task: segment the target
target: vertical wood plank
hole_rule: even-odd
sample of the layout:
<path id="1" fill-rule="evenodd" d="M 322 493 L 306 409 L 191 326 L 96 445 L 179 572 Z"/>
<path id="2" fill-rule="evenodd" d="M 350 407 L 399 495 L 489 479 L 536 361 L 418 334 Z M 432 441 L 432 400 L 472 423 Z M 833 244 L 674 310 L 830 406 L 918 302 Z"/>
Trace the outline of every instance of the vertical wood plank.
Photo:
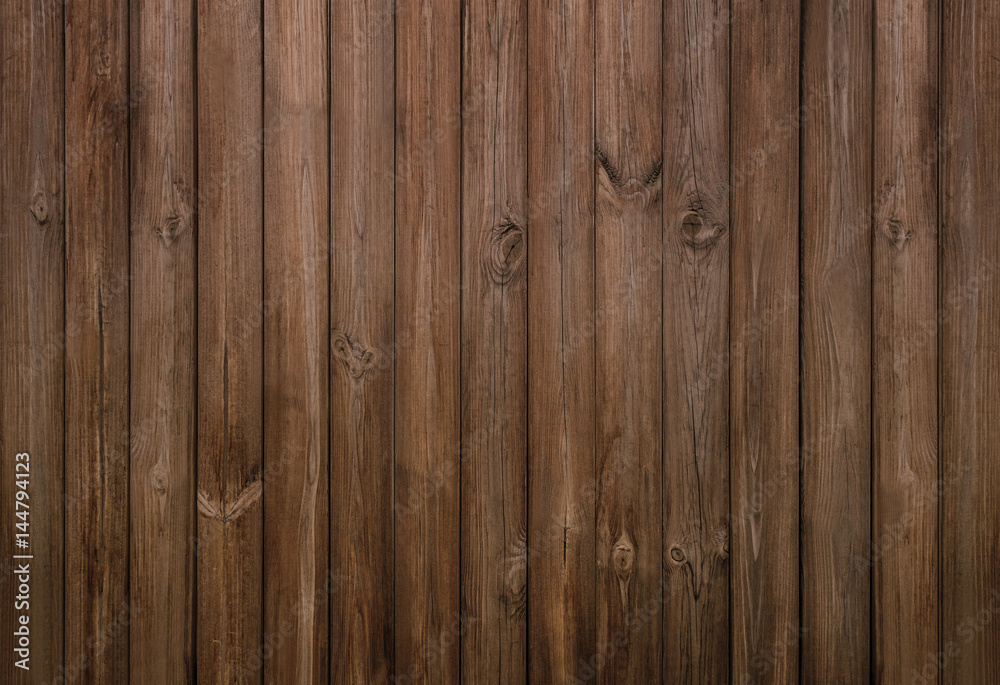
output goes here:
<path id="1" fill-rule="evenodd" d="M 937 139 L 938 27 L 937 4 L 903 0 L 878 0 L 875 6 L 874 162 L 873 315 L 873 384 L 872 388 L 874 481 L 873 494 L 874 591 L 875 669 L 879 682 L 893 683 L 911 679 L 914 670 L 938 650 L 938 578 L 937 337 L 936 333 L 937 259 Z M 939 682 L 936 669 L 925 682 Z"/>
<path id="2" fill-rule="evenodd" d="M 388 683 L 394 660 L 393 552 L 393 480 L 394 204 L 394 1 L 380 0 L 373 2 L 334 2 L 331 20 L 332 93 L 331 136 L 331 342 L 331 569 L 344 580 L 331 601 L 331 662 L 333 683 Z"/>
<path id="3" fill-rule="evenodd" d="M 529 506 L 528 607 L 529 681 L 559 684 L 592 679 L 596 676 L 595 551 L 595 486 L 594 231 L 593 114 L 594 92 L 594 12 L 592 0 L 530 0 L 528 9 L 529 195 L 527 235 L 528 254 L 528 374 Z"/>
<path id="4" fill-rule="evenodd" d="M 134 106 L 131 128 L 131 268 L 132 272 L 130 353 L 131 441 L 130 494 L 130 589 L 135 616 L 130 629 L 130 669 L 132 681 L 171 683 L 194 679 L 194 554 L 190 542 L 195 533 L 194 498 L 196 390 L 195 373 L 195 143 L 193 14 L 190 0 L 162 4 L 148 0 L 134 0 L 130 8 L 130 72 L 132 93 L 146 93 Z"/>
<path id="5" fill-rule="evenodd" d="M 8 641 L 0 653 L 0 680 L 9 683 L 40 683 L 52 681 L 63 665 L 63 607 L 64 331 L 64 197 L 63 6 L 14 0 L 0 5 L 0 89 L 4 100 L 0 112 L 0 287 L 0 372 L 4 381 L 4 402 L 0 417 L 0 455 L 3 465 L 0 487 L 0 527 L 5 535 L 0 616 Z M 30 617 L 30 653 L 26 671 L 14 664 L 26 655 L 15 653 L 14 632 L 24 614 Z M 30 611 L 14 609 L 22 577 L 16 572 L 24 562 L 30 567 Z M 27 549 L 15 546 L 16 533 L 26 532 Z M 27 471 L 30 483 L 22 490 L 14 482 Z M 13 559 L 13 555 L 33 555 L 32 560 Z"/>
<path id="6" fill-rule="evenodd" d="M 664 463 L 663 478 L 665 606 L 663 617 L 664 645 L 664 681 L 680 683 L 725 682 L 729 677 L 729 379 L 727 359 L 729 308 L 729 0 L 685 0 L 664 3 L 664 217 L 663 221 L 664 375 Z"/>
<path id="7" fill-rule="evenodd" d="M 599 682 L 653 682 L 661 679 L 663 589 L 662 584 L 662 304 L 662 76 L 662 9 L 659 4 L 624 0 L 607 0 L 596 3 L 595 24 L 596 93 L 595 118 L 596 229 L 595 308 L 601 324 L 596 328 L 597 446 L 598 487 L 596 564 L 598 675 Z"/>
<path id="8" fill-rule="evenodd" d="M 1000 470 L 995 459 L 1000 437 L 1000 419 L 997 415 L 997 387 L 1000 382 L 1000 284 L 1000 224 L 1000 205 L 996 192 L 1000 171 L 1000 90 L 997 79 L 997 59 L 994 47 L 1000 42 L 1000 8 L 994 3 L 965 1 L 942 3 L 941 102 L 939 135 L 940 161 L 940 246 L 938 312 L 940 331 L 940 416 L 941 578 L 941 648 L 948 656 L 940 680 L 947 683 L 1000 682 L 1000 625 L 995 616 L 1000 607 L 1000 521 L 995 504 L 1000 485 Z M 927 658 L 915 668 L 921 676 L 935 665 Z"/>
<path id="9" fill-rule="evenodd" d="M 459 508 L 460 454 L 460 360 L 461 248 L 460 235 L 461 111 L 460 107 L 461 31 L 459 0 L 416 0 L 397 5 L 396 52 L 396 151 L 395 328 L 396 332 L 395 459 L 396 544 L 395 551 L 396 678 L 447 685 L 459 682 L 460 639 L 468 624 L 460 613 L 460 533 Z"/>
<path id="10" fill-rule="evenodd" d="M 329 366 L 329 141 L 328 2 L 323 0 L 264 1 L 264 303 L 264 642 L 262 653 L 264 682 L 311 683 L 327 681 L 329 670 L 328 630 L 329 604 Z"/>
<path id="11" fill-rule="evenodd" d="M 839 0 L 827 3 L 806 3 L 803 7 L 803 59 L 802 90 L 814 105 L 804 112 L 802 136 L 801 351 L 802 473 L 801 535 L 802 573 L 802 682 L 865 682 L 869 676 L 870 557 L 871 437 L 871 227 L 872 15 L 869 0 Z"/>
<path id="12" fill-rule="evenodd" d="M 66 225 L 65 414 L 66 436 L 66 515 L 65 656 L 66 676 L 80 682 L 126 683 L 129 677 L 129 395 L 129 205 L 128 126 L 130 90 L 128 81 L 129 45 L 128 4 L 125 0 L 105 0 L 93 3 L 67 3 L 65 7 Z"/>
<path id="13" fill-rule="evenodd" d="M 798 390 L 799 217 L 798 196 L 799 110 L 799 0 L 780 0 L 776 2 L 735 2 L 732 9 L 732 185 L 731 330 L 730 337 L 731 377 L 732 641 L 732 676 L 735 683 L 747 678 L 763 683 L 791 683 L 798 679 L 799 551 L 799 413 Z M 768 658 L 780 649 L 782 658 Z"/>
<path id="14" fill-rule="evenodd" d="M 527 569 L 526 464 L 526 242 L 527 123 L 526 118 L 527 1 L 502 0 L 494 3 L 474 2 L 465 4 L 463 33 L 462 208 L 462 426 L 463 446 L 461 500 L 462 611 L 471 618 L 462 640 L 462 679 L 466 682 L 524 683 L 526 679 L 526 575 Z"/>
<path id="15" fill-rule="evenodd" d="M 263 232 L 261 133 L 262 129 L 262 43 L 260 2 L 204 0 L 198 3 L 197 79 L 198 97 L 198 460 L 197 671 L 200 682 L 245 682 L 243 671 L 245 662 L 262 642 L 261 597 L 262 560 L 261 451 L 263 349 L 260 311 L 262 304 Z"/>

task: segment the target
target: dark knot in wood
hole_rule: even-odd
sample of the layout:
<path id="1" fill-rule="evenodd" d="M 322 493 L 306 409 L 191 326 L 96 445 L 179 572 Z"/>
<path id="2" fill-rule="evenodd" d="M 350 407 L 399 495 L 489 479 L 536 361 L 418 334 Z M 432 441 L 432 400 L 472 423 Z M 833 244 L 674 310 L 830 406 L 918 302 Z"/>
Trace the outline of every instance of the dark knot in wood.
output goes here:
<path id="1" fill-rule="evenodd" d="M 49 214 L 47 198 L 44 192 L 39 191 L 34 195 L 30 204 L 30 212 L 38 225 L 43 226 L 49 221 Z"/>
<path id="2" fill-rule="evenodd" d="M 176 215 L 171 215 L 165 219 L 159 228 L 154 231 L 155 235 L 161 239 L 165 247 L 169 247 L 179 236 L 184 230 L 182 218 Z"/>
<path id="3" fill-rule="evenodd" d="M 913 237 L 913 232 L 905 228 L 902 222 L 897 219 L 890 219 L 884 224 L 883 233 L 894 245 L 899 252 L 905 249 L 906 245 Z"/>
<path id="4" fill-rule="evenodd" d="M 525 245 L 523 228 L 512 220 L 506 219 L 491 230 L 483 257 L 485 269 L 490 279 L 496 284 L 506 284 L 521 274 L 525 260 Z"/>
<path id="5" fill-rule="evenodd" d="M 711 247 L 725 232 L 725 226 L 720 223 L 710 225 L 704 221 L 701 215 L 695 211 L 689 211 L 684 217 L 681 224 L 681 235 L 685 243 L 696 249 Z"/>
<path id="6" fill-rule="evenodd" d="M 359 340 L 342 331 L 338 331 L 333 334 L 332 345 L 334 355 L 343 362 L 352 378 L 360 380 L 370 368 L 375 364 L 377 357 L 376 351 L 368 347 Z"/>

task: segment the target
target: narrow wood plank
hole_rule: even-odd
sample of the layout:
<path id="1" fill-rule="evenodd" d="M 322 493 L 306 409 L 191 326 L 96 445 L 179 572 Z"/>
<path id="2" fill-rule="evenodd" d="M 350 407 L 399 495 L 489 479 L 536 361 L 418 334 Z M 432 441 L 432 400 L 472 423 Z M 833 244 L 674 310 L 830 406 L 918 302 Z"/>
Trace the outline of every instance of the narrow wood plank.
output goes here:
<path id="1" fill-rule="evenodd" d="M 198 130 L 198 457 L 197 676 L 201 682 L 243 682 L 260 678 L 244 678 L 244 664 L 262 642 L 261 596 L 263 543 L 261 490 L 263 342 L 261 321 L 263 252 L 262 161 L 262 59 L 261 10 L 259 2 L 216 2 L 198 2 L 197 80 Z"/>
<path id="2" fill-rule="evenodd" d="M 331 361 L 331 567 L 344 580 L 331 598 L 331 649 L 332 683 L 388 683 L 394 660 L 393 540 L 393 455 L 394 229 L 394 4 L 393 0 L 333 3 L 331 19 L 332 97 L 331 130 L 331 298 L 332 354 Z"/>
<path id="3" fill-rule="evenodd" d="M 799 208 L 798 204 L 799 102 L 799 0 L 780 1 L 733 3 L 731 48 L 732 148 L 731 193 L 732 225 L 730 353 L 731 357 L 731 477 L 732 555 L 731 586 L 732 682 L 796 683 L 799 673 L 799 405 L 798 396 Z"/>
<path id="4" fill-rule="evenodd" d="M 873 360 L 873 553 L 877 560 L 873 571 L 874 669 L 880 683 L 904 682 L 939 650 L 938 567 L 937 349 L 936 328 L 937 264 L 937 161 L 938 5 L 908 0 L 878 0 L 875 6 L 875 46 L 873 191 L 875 212 L 873 246 Z M 937 666 L 924 683 L 939 682 Z"/>
<path id="5" fill-rule="evenodd" d="M 130 235 L 131 274 L 130 379 L 131 462 L 130 471 L 130 591 L 135 615 L 130 627 L 130 672 L 132 681 L 170 683 L 190 681 L 195 677 L 194 626 L 195 559 L 191 542 L 196 532 L 194 495 L 196 404 L 195 355 L 196 283 L 194 49 L 193 9 L 190 0 L 164 4 L 148 0 L 134 0 L 130 7 L 130 89 L 143 95 L 132 111 L 130 149 L 131 208 Z"/>
<path id="6" fill-rule="evenodd" d="M 129 161 L 128 3 L 124 0 L 105 0 L 93 3 L 68 3 L 65 7 L 66 224 L 65 415 L 66 439 L 66 508 L 65 663 L 67 680 L 89 683 L 128 683 L 129 676 L 129 416 Z"/>
<path id="7" fill-rule="evenodd" d="M 595 171 L 596 177 L 595 226 L 595 310 L 600 321 L 595 340 L 597 404 L 596 438 L 598 479 L 596 564 L 598 680 L 603 683 L 660 681 L 662 674 L 663 545 L 662 508 L 662 205 L 662 8 L 658 3 L 618 0 L 596 3 L 595 18 L 596 101 L 595 108 Z"/>
<path id="8" fill-rule="evenodd" d="M 5 535 L 3 569 L 0 575 L 0 623 L 7 634 L 5 648 L 0 651 L 0 680 L 6 683 L 49 683 L 63 667 L 63 603 L 64 335 L 64 210 L 63 6 L 13 0 L 0 5 L 0 83 L 4 103 L 0 110 L 0 289 L 0 374 L 4 383 L 4 400 L 0 418 L 0 458 L 3 464 L 0 488 L 0 527 Z M 29 617 L 30 653 L 16 654 L 14 633 L 24 615 Z M 17 607 L 23 563 L 29 565 L 30 607 Z M 26 550 L 15 545 L 15 535 L 26 531 Z M 28 474 L 28 484 L 22 489 L 15 484 L 18 475 Z M 13 559 L 13 555 L 33 555 L 32 560 Z"/>
<path id="9" fill-rule="evenodd" d="M 869 625 L 871 564 L 868 556 L 871 527 L 871 255 L 872 11 L 868 0 L 838 0 L 827 3 L 806 3 L 803 7 L 803 60 L 802 89 L 810 106 L 804 113 L 802 134 L 801 345 L 802 484 L 801 523 L 802 605 L 801 682 L 867 682 L 870 670 Z"/>
<path id="10" fill-rule="evenodd" d="M 395 451 L 395 678 L 446 685 L 459 682 L 460 639 L 469 622 L 460 613 L 460 531 L 459 508 L 460 457 L 460 261 L 461 25 L 459 0 L 416 0 L 396 5 L 396 150 L 395 323 L 396 338 Z"/>
<path id="11" fill-rule="evenodd" d="M 529 509 L 528 603 L 529 681 L 561 685 L 596 676 L 595 551 L 596 462 L 595 458 L 594 269 L 594 213 L 595 179 L 593 169 L 594 17 L 593 0 L 530 0 L 528 10 L 528 102 L 529 106 L 528 211 L 528 373 Z"/>
<path id="12" fill-rule="evenodd" d="M 729 405 L 728 340 L 729 305 L 729 2 L 725 0 L 685 0 L 664 4 L 664 217 L 663 221 L 664 375 L 664 461 L 663 480 L 665 605 L 663 617 L 664 681 L 678 683 L 722 683 L 729 679 Z"/>
<path id="13" fill-rule="evenodd" d="M 1000 682 L 1000 584 L 1000 520 L 995 503 L 1000 486 L 1000 469 L 995 458 L 1000 435 L 996 388 L 1000 382 L 1000 208 L 996 190 L 1000 173 L 1000 84 L 997 79 L 998 60 L 994 46 L 1000 43 L 1000 5 L 966 0 L 942 4 L 941 84 L 938 145 L 940 150 L 940 226 L 938 314 L 940 325 L 940 419 L 941 575 L 941 648 L 948 656 L 940 680 L 945 683 Z M 915 667 L 921 675 L 934 665 L 924 662 Z"/>
<path id="14" fill-rule="evenodd" d="M 329 139 L 328 2 L 324 0 L 264 0 L 264 304 L 264 646 L 248 665 L 257 667 L 263 659 L 264 681 L 302 684 L 324 682 L 329 678 L 329 542 L 329 186 Z"/>
<path id="15" fill-rule="evenodd" d="M 465 5 L 463 34 L 462 207 L 462 420 L 463 458 L 461 494 L 462 610 L 472 618 L 462 640 L 462 681 L 524 683 L 527 677 L 526 614 L 527 610 L 526 429 L 527 377 L 526 307 L 527 133 L 527 0 L 501 0 L 494 3 L 473 2 Z"/>

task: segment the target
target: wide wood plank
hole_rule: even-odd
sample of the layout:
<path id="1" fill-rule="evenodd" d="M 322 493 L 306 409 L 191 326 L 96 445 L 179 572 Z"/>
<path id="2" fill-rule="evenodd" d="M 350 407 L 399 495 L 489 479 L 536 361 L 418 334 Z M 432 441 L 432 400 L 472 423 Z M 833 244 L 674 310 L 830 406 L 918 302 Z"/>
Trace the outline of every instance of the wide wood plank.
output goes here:
<path id="1" fill-rule="evenodd" d="M 663 586 L 662 483 L 662 201 L 661 188 L 662 154 L 662 12 L 659 4 L 630 0 L 604 0 L 595 4 L 595 56 L 596 64 L 595 143 L 596 204 L 595 219 L 595 310 L 601 324 L 596 327 L 597 461 L 598 477 L 596 562 L 598 682 L 655 682 L 661 678 Z"/>
<path id="2" fill-rule="evenodd" d="M 937 349 L 936 322 L 937 288 L 937 142 L 938 24 L 937 5 L 913 0 L 877 0 L 875 8 L 876 39 L 874 49 L 873 205 L 875 209 L 873 245 L 873 348 L 872 352 L 873 490 L 872 555 L 875 559 L 873 576 L 874 666 L 879 682 L 892 683 L 907 681 L 939 650 L 938 564 Z M 923 682 L 939 682 L 937 666 Z"/>
<path id="3" fill-rule="evenodd" d="M 243 665 L 262 641 L 261 589 L 262 575 L 262 483 L 261 479 L 263 362 L 261 313 L 263 256 L 262 157 L 262 45 L 260 3 L 241 0 L 234 2 L 198 2 L 198 316 L 198 455 L 197 674 L 201 682 L 243 682 Z"/>
<path id="4" fill-rule="evenodd" d="M 0 573 L 0 622 L 6 634 L 4 648 L 0 650 L 0 680 L 6 683 L 46 683 L 58 675 L 63 665 L 63 614 L 64 326 L 64 220 L 63 17 L 62 6 L 13 0 L 0 5 L 0 157 L 0 376 L 4 385 L 0 425 L 0 477 L 0 529 L 7 538 Z M 30 653 L 16 653 L 20 636 L 14 637 L 23 616 L 29 617 Z M 24 600 L 20 583 L 28 580 L 30 607 L 17 605 Z M 28 482 L 22 489 L 18 482 L 26 473 Z M 13 555 L 32 556 L 20 560 Z"/>
<path id="5" fill-rule="evenodd" d="M 734 682 L 789 683 L 798 680 L 799 602 L 799 413 L 798 390 L 799 217 L 798 172 L 799 134 L 799 0 L 780 0 L 773 2 L 732 3 L 732 159 L 731 180 L 732 225 L 730 354 L 731 358 L 731 475 L 732 561 L 731 582 L 732 678 Z"/>
<path id="6" fill-rule="evenodd" d="M 721 0 L 687 0 L 664 3 L 664 72 L 663 115 L 664 133 L 663 298 L 664 456 L 663 479 L 665 605 L 663 615 L 664 681 L 679 683 L 722 683 L 729 678 L 729 370 L 727 361 L 729 308 L 729 3 Z"/>
<path id="7" fill-rule="evenodd" d="M 129 35 L 127 1 L 106 0 L 95 3 L 68 3 L 65 10 L 66 220 L 65 417 L 66 453 L 66 518 L 65 655 L 66 673 L 81 682 L 128 683 L 130 609 L 128 603 L 129 553 L 129 179 L 128 144 L 129 86 L 128 77 Z"/>
<path id="8" fill-rule="evenodd" d="M 458 683 L 461 635 L 468 629 L 468 619 L 460 613 L 460 522 L 459 518 L 460 444 L 460 235 L 461 111 L 460 107 L 461 27 L 460 0 L 416 0 L 396 5 L 396 146 L 395 329 L 396 333 L 395 456 L 395 677 L 445 685 Z"/>
<path id="9" fill-rule="evenodd" d="M 334 583 L 329 571 L 329 186 L 329 73 L 328 69 L 329 5 L 325 0 L 265 0 L 264 9 L 264 473 L 264 575 L 263 580 L 264 644 L 246 665 L 263 669 L 264 682 L 305 683 L 325 682 L 329 676 L 329 595 Z"/>
<path id="10" fill-rule="evenodd" d="M 596 673 L 595 554 L 595 489 L 594 236 L 593 110 L 594 94 L 594 13 L 592 0 L 530 0 L 528 11 L 529 198 L 527 234 L 528 259 L 528 440 L 529 478 L 528 635 L 529 681 L 560 684 L 593 679 Z"/>
<path id="11" fill-rule="evenodd" d="M 130 236 L 131 273 L 130 384 L 131 457 L 130 478 L 130 593 L 134 618 L 130 627 L 130 671 L 133 682 L 176 683 L 195 678 L 194 627 L 195 558 L 192 540 L 195 534 L 194 502 L 196 386 L 195 375 L 196 267 L 194 53 L 193 5 L 187 0 L 166 4 L 145 0 L 135 0 L 130 7 L 130 87 L 133 94 L 143 93 L 132 110 L 130 148 L 131 209 Z"/>
<path id="12" fill-rule="evenodd" d="M 1000 464 L 995 460 L 1000 439 L 1000 418 L 997 414 L 997 389 L 1000 379 L 1000 202 L 996 189 L 1000 176 L 1000 86 L 995 46 L 1000 42 L 1000 4 L 965 1 L 942 3 L 941 83 L 938 148 L 940 152 L 940 225 L 938 312 L 940 327 L 940 460 L 938 489 L 941 505 L 941 648 L 948 656 L 940 680 L 944 683 L 1000 682 L 1000 587 L 1000 524 L 995 496 L 1000 489 Z M 929 660 L 916 666 L 918 672 L 930 672 L 934 663 Z"/>
<path id="13" fill-rule="evenodd" d="M 872 64 L 871 60 L 872 12 L 868 0 L 838 0 L 827 3 L 806 3 L 803 8 L 803 60 L 802 89 L 808 100 L 802 123 L 801 356 L 802 494 L 801 513 L 802 615 L 801 682 L 861 683 L 869 677 L 869 626 L 871 565 L 869 556 L 871 477 L 871 202 Z"/>
<path id="14" fill-rule="evenodd" d="M 527 541 L 526 456 L 526 330 L 527 108 L 527 1 L 501 0 L 495 3 L 471 2 L 465 7 L 463 35 L 462 206 L 462 415 L 463 460 L 461 493 L 462 611 L 474 619 L 463 636 L 461 661 L 463 682 L 526 682 Z"/>
<path id="15" fill-rule="evenodd" d="M 388 683 L 394 660 L 393 554 L 393 470 L 394 214 L 394 1 L 380 0 L 373 2 L 334 2 L 331 20 L 331 215 L 331 347 L 331 494 L 331 568 L 341 582 L 331 598 L 331 663 L 333 683 Z"/>

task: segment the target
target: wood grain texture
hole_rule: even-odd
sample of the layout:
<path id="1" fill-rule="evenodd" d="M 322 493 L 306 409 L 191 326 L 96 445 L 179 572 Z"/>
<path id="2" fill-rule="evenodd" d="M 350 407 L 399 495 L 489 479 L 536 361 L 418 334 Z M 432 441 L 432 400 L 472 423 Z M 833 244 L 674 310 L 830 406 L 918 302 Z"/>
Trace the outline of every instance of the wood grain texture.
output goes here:
<path id="1" fill-rule="evenodd" d="M 329 130 L 328 3 L 324 0 L 266 0 L 264 4 L 264 451 L 264 505 L 263 647 L 245 665 L 253 670 L 263 661 L 263 681 L 302 684 L 327 681 L 329 674 L 329 596 L 334 586 L 329 567 L 329 314 Z"/>
<path id="2" fill-rule="evenodd" d="M 685 683 L 725 682 L 729 676 L 729 369 L 727 361 L 729 326 L 729 36 L 729 3 L 717 0 L 688 0 L 664 4 L 663 181 L 663 415 L 664 449 L 663 484 L 664 550 L 663 681 Z"/>
<path id="3" fill-rule="evenodd" d="M 18 0 L 0 6 L 0 147 L 0 375 L 4 384 L 3 408 L 0 412 L 0 455 L 3 464 L 0 488 L 0 528 L 6 537 L 0 585 L 0 622 L 8 636 L 0 653 L 0 680 L 6 683 L 46 683 L 56 676 L 63 664 L 63 603 L 64 341 L 64 187 L 63 8 Z M 31 616 L 30 672 L 16 667 L 14 632 L 22 615 Z M 15 572 L 25 561 L 30 565 L 30 611 L 14 610 L 23 577 Z M 27 454 L 29 480 L 27 499 L 17 500 L 16 474 L 25 472 L 14 465 L 25 462 L 16 455 Z M 27 510 L 28 549 L 15 547 L 16 525 L 26 520 L 17 514 Z M 33 555 L 29 561 L 11 558 L 23 554 Z"/>
<path id="4" fill-rule="evenodd" d="M 661 679 L 663 586 L 662 582 L 662 306 L 662 98 L 662 12 L 658 4 L 619 0 L 595 4 L 596 101 L 595 106 L 595 310 L 600 320 L 595 339 L 597 414 L 596 440 L 598 477 L 596 562 L 598 682 L 652 682 Z"/>
<path id="5" fill-rule="evenodd" d="M 65 10 L 66 221 L 65 306 L 65 436 L 68 458 L 65 463 L 66 503 L 66 579 L 65 602 L 65 673 L 84 683 L 127 683 L 129 678 L 129 318 L 129 165 L 128 124 L 130 104 L 128 75 L 129 35 L 127 2 L 109 0 L 91 4 L 67 3 Z"/>
<path id="6" fill-rule="evenodd" d="M 331 598 L 331 683 L 383 683 L 394 670 L 393 517 L 394 273 L 390 267 L 394 258 L 394 3 L 390 0 L 360 3 L 334 3 L 331 18 L 331 261 L 331 567 L 334 577 L 344 579 Z"/>
<path id="7" fill-rule="evenodd" d="M 800 113 L 799 94 L 799 33 L 800 3 L 796 0 L 734 3 L 732 21 L 732 158 L 731 179 L 732 225 L 730 354 L 731 358 L 731 482 L 732 558 L 731 585 L 732 679 L 764 683 L 791 683 L 798 679 L 799 597 L 799 446 L 798 357 L 799 226 L 798 165 Z"/>
<path id="8" fill-rule="evenodd" d="M 130 145 L 130 260 L 132 273 L 130 347 L 130 595 L 135 616 L 130 626 L 130 679 L 174 684 L 195 678 L 194 622 L 195 560 L 193 541 L 195 535 L 196 321 L 196 274 L 194 32 L 192 5 L 186 0 L 171 4 L 134 0 L 130 7 L 130 92 L 144 94 L 132 111 Z"/>
<path id="9" fill-rule="evenodd" d="M 461 558 L 462 612 L 471 618 L 462 639 L 462 681 L 524 683 L 527 677 L 526 653 L 527 563 L 526 439 L 527 367 L 526 311 L 527 127 L 526 73 L 527 1 L 503 0 L 494 3 L 468 2 L 463 13 L 462 226 L 462 407 Z"/>
<path id="10" fill-rule="evenodd" d="M 422 0 L 397 6 L 396 25 L 396 455 L 396 564 L 396 678 L 416 683 L 459 683 L 460 641 L 472 618 L 460 613 L 460 552 L 459 487 L 461 467 L 459 376 L 460 372 L 461 241 L 461 16 L 459 0 Z"/>
<path id="11" fill-rule="evenodd" d="M 1000 173 L 1000 88 L 995 47 L 1000 39 L 1000 8 L 995 3 L 967 2 L 942 3 L 939 133 L 940 184 L 938 321 L 940 326 L 939 478 L 941 538 L 941 650 L 950 655 L 941 672 L 941 683 L 992 682 L 1000 681 L 1000 626 L 995 617 L 1000 608 L 1000 527 L 995 498 L 1000 486 L 1000 470 L 995 457 L 1000 438 L 1000 420 L 997 416 L 997 385 L 1000 380 L 1000 299 L 1000 224 L 1000 205 L 996 191 Z M 927 663 L 919 663 L 916 670 L 930 670 Z"/>
<path id="12" fill-rule="evenodd" d="M 873 166 L 874 217 L 872 302 L 874 322 L 872 359 L 873 455 L 873 549 L 878 553 L 873 575 L 874 668 L 878 682 L 893 683 L 912 678 L 913 671 L 939 650 L 938 560 L 937 353 L 936 317 L 937 283 L 937 144 L 938 22 L 937 5 L 906 0 L 878 0 L 875 6 L 876 39 L 874 47 Z M 936 666 L 926 683 L 940 682 Z"/>
<path id="13" fill-rule="evenodd" d="M 262 93 L 261 10 L 259 2 L 202 1 L 197 4 L 198 132 L 198 424 L 197 669 L 199 681 L 233 683 L 260 680 L 243 676 L 243 663 L 262 641 L 261 591 L 263 562 L 262 503 L 263 336 L 261 317 L 263 262 Z"/>
<path id="14" fill-rule="evenodd" d="M 803 7 L 802 90 L 810 107 L 803 113 L 801 148 L 801 424 L 802 428 L 801 479 L 802 682 L 860 683 L 869 678 L 869 628 L 871 560 L 869 556 L 871 477 L 871 175 L 872 11 L 868 1 L 840 0 L 829 3 L 806 3 Z"/>
<path id="15" fill-rule="evenodd" d="M 594 347 L 594 221 L 595 181 L 593 161 L 594 55 L 594 10 L 592 0 L 529 1 L 528 8 L 528 104 L 529 108 L 527 265 L 528 291 L 528 610 L 528 681 L 558 684 L 592 680 L 596 674 L 595 552 L 596 476 L 595 443 L 596 399 Z"/>
<path id="16" fill-rule="evenodd" d="M 460 679 L 460 643 L 471 618 L 460 613 L 460 548 L 459 489 L 461 466 L 460 428 L 461 174 L 461 16 L 459 0 L 417 0 L 396 5 L 396 166 L 395 313 L 396 346 L 395 443 L 395 615 L 396 619 L 395 678 L 406 682 L 452 684 Z"/>

